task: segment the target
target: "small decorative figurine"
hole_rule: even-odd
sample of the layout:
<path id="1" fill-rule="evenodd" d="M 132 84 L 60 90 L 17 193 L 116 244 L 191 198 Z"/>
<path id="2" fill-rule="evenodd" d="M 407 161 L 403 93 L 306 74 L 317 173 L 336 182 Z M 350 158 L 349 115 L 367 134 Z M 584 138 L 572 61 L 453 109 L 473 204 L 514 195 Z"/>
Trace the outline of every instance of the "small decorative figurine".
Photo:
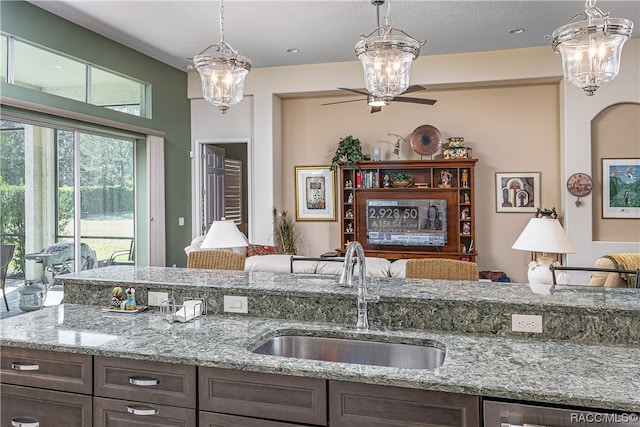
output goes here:
<path id="1" fill-rule="evenodd" d="M 461 212 L 461 219 L 469 219 L 470 217 L 469 213 L 469 209 L 468 207 L 464 207 Z"/>
<path id="2" fill-rule="evenodd" d="M 136 310 L 135 290 L 133 286 L 134 285 L 130 285 L 128 289 L 125 291 L 126 295 L 125 311 L 126 310 Z"/>
<path id="3" fill-rule="evenodd" d="M 440 187 L 443 188 L 449 188 L 451 184 L 450 183 L 450 182 L 453 177 L 452 173 L 447 169 L 443 169 L 440 174 Z"/>
<path id="4" fill-rule="evenodd" d="M 348 218 L 352 218 L 354 217 L 354 213 L 352 209 L 348 209 L 345 213 L 345 217 Z"/>
<path id="5" fill-rule="evenodd" d="M 349 232 L 353 232 L 353 223 L 348 223 L 346 226 L 346 232 L 351 233 Z"/>
<path id="6" fill-rule="evenodd" d="M 383 178 L 383 187 L 386 188 L 390 188 L 391 184 L 389 175 L 385 174 Z"/>
<path id="7" fill-rule="evenodd" d="M 112 291 L 111 305 L 114 310 L 119 310 L 121 307 L 121 302 L 123 298 L 123 292 L 122 288 L 120 284 L 116 283 Z"/>
<path id="8" fill-rule="evenodd" d="M 466 193 L 465 191 L 464 196 L 464 203 L 470 203 L 470 200 L 469 193 Z"/>
<path id="9" fill-rule="evenodd" d="M 471 232 L 471 226 L 469 222 L 465 222 L 464 224 L 463 222 L 463 226 L 462 233 L 465 234 L 470 234 Z"/>
<path id="10" fill-rule="evenodd" d="M 468 187 L 468 181 L 469 173 L 467 169 L 463 169 L 461 173 L 461 186 L 464 187 Z"/>
<path id="11" fill-rule="evenodd" d="M 353 203 L 353 193 L 349 193 L 347 201 L 347 203 Z"/>
<path id="12" fill-rule="evenodd" d="M 352 188 L 352 181 L 350 180 L 346 180 L 345 183 L 345 188 Z"/>

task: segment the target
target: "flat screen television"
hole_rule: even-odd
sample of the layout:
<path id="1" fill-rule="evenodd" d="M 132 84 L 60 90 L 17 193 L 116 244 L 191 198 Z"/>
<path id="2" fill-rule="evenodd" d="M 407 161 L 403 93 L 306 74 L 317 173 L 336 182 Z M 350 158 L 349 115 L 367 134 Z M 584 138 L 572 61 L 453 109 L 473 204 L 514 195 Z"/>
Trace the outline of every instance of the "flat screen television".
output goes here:
<path id="1" fill-rule="evenodd" d="M 367 199 L 366 204 L 366 243 L 374 245 L 420 246 L 428 246 L 439 247 L 447 245 L 447 199 Z"/>

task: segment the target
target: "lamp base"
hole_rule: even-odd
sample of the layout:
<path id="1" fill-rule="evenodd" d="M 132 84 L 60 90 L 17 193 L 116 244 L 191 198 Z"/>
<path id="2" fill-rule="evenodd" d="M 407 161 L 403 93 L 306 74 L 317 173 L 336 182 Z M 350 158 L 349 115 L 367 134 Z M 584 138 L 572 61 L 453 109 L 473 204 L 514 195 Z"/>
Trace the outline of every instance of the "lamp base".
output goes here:
<path id="1" fill-rule="evenodd" d="M 553 281 L 552 273 L 549 268 L 554 260 L 550 257 L 544 256 L 539 256 L 536 261 L 531 261 L 528 266 L 528 280 L 530 284 L 544 284 L 551 285 Z"/>

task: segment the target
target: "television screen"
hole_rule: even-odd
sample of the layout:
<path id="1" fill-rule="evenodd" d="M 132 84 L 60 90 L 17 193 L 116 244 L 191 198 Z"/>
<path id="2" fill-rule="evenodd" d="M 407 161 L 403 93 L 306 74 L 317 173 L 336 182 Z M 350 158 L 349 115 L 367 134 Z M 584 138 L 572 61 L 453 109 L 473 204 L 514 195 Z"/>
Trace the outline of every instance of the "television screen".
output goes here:
<path id="1" fill-rule="evenodd" d="M 366 229 L 367 243 L 374 245 L 423 246 L 447 246 L 447 201 L 443 199 L 368 199 L 366 203 Z"/>

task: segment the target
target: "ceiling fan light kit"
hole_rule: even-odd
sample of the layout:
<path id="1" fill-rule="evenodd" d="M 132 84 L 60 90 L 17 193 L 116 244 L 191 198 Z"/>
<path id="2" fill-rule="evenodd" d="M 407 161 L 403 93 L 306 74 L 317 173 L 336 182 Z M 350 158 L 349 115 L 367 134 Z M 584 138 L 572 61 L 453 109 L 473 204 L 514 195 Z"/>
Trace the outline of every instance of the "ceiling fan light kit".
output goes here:
<path id="1" fill-rule="evenodd" d="M 630 37 L 633 27 L 633 22 L 629 20 L 620 18 L 610 18 L 608 13 L 603 13 L 599 8 L 595 7 L 596 0 L 586 0 L 584 13 L 575 16 L 565 25 L 555 30 L 549 38 L 553 39 L 552 44 L 553 51 L 562 55 L 563 74 L 568 81 L 585 91 L 590 97 L 599 87 L 615 78 L 619 71 L 622 47 Z M 583 15 L 586 19 L 578 21 L 574 20 Z"/>

